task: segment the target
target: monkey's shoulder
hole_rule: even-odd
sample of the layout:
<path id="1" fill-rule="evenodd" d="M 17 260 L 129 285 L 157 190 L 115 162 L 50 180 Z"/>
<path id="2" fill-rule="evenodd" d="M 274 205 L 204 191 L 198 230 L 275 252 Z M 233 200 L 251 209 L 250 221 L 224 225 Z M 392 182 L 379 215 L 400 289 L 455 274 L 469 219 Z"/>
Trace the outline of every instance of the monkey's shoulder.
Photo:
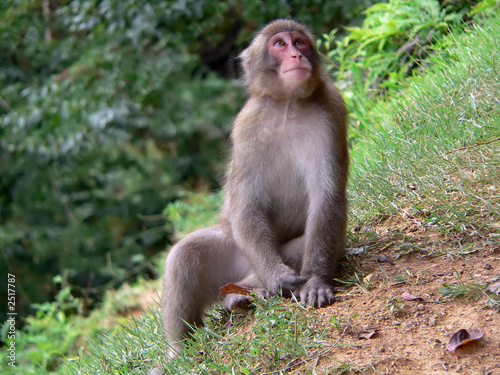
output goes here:
<path id="1" fill-rule="evenodd" d="M 338 110 L 345 110 L 345 103 L 341 93 L 331 79 L 326 78 L 323 82 L 317 89 L 313 95 L 314 96 L 313 101 L 320 102 L 324 104 L 327 110 L 332 108 L 336 108 Z"/>

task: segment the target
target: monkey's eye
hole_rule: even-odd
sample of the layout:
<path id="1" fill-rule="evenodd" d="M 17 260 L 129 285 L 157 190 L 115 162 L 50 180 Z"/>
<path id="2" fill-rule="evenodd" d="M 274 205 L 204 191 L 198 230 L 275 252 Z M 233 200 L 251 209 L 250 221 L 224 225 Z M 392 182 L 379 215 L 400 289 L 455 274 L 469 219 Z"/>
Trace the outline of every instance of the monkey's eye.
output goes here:
<path id="1" fill-rule="evenodd" d="M 285 42 L 281 39 L 279 39 L 275 41 L 274 44 L 276 46 L 285 46 Z"/>
<path id="2" fill-rule="evenodd" d="M 295 42 L 295 45 L 302 46 L 306 45 L 305 41 L 301 39 L 297 39 Z"/>

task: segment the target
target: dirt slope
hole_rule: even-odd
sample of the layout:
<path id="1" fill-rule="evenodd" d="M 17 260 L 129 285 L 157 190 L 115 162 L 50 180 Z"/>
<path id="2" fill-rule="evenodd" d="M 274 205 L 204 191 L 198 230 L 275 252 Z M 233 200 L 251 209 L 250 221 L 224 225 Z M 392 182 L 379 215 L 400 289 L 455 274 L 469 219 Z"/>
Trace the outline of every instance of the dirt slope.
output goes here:
<path id="1" fill-rule="evenodd" d="M 363 254 L 349 257 L 352 270 L 346 273 L 361 272 L 365 276 L 360 284 L 337 293 L 338 300 L 333 306 L 310 312 L 323 316 L 318 321 L 329 321 L 332 316 L 338 316 L 339 329 L 332 332 L 332 338 L 338 338 L 338 344 L 315 364 L 315 368 L 336 368 L 342 361 L 363 373 L 372 374 L 500 374 L 500 312 L 498 303 L 494 309 L 488 306 L 488 298 L 483 292 L 486 284 L 500 279 L 500 250 L 497 233 L 443 235 L 427 227 L 418 218 L 404 217 L 389 219 L 370 228 L 364 228 L 360 231 L 372 231 L 376 236 L 378 243 Z M 458 329 L 480 329 L 484 334 L 482 339 L 458 348 L 454 354 L 445 349 L 450 338 Z M 438 291 L 444 284 L 462 286 L 469 291 L 464 298 L 453 298 Z M 369 339 L 358 339 L 360 332 L 372 332 L 376 330 L 377 334 Z M 423 300 L 406 301 L 401 297 L 405 291 Z"/>

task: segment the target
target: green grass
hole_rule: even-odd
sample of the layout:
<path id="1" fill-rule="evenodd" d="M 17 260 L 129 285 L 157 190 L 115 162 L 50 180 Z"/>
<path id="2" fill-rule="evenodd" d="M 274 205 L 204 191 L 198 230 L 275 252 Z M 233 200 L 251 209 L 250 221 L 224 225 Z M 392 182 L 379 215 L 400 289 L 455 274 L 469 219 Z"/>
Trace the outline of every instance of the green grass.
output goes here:
<path id="1" fill-rule="evenodd" d="M 500 24 L 497 18 L 484 19 L 471 33 L 459 35 L 452 34 L 443 41 L 447 50 L 433 56 L 422 77 L 411 80 L 408 88 L 395 93 L 388 103 L 379 103 L 380 109 L 378 119 L 383 123 L 374 125 L 373 136 L 359 141 L 353 146 L 350 194 L 351 222 L 357 223 L 373 219 L 377 216 L 404 212 L 407 216 L 418 217 L 427 226 L 435 228 L 447 235 L 461 237 L 475 233 L 486 235 L 498 232 L 500 205 L 498 182 L 500 158 L 500 41 L 498 37 Z"/>
<path id="2" fill-rule="evenodd" d="M 482 296 L 486 297 L 486 302 L 485 307 L 493 308 L 499 310 L 500 310 L 500 296 L 496 294 L 487 292 L 488 284 L 486 283 L 479 283 L 472 278 L 468 282 L 463 280 L 459 273 L 455 269 L 455 274 L 457 278 L 457 281 L 453 283 L 444 283 L 442 287 L 439 288 L 439 292 L 444 296 L 454 299 L 460 299 L 466 302 L 469 301 L 478 301 Z"/>
<path id="3" fill-rule="evenodd" d="M 294 368 L 301 363 L 301 358 L 307 358 L 309 353 L 323 350 L 329 346 L 331 340 L 326 337 L 332 325 L 319 326 L 310 326 L 315 320 L 315 310 L 309 311 L 294 303 L 273 298 L 267 301 L 258 301 L 251 313 L 229 315 L 224 309 L 214 309 L 207 319 L 207 327 L 199 328 L 189 343 L 187 350 L 175 361 L 165 366 L 165 370 L 168 374 L 191 373 L 201 374 L 222 373 L 254 374 Z M 113 373 L 141 374 L 151 366 L 160 364 L 166 356 L 166 344 L 160 331 L 159 308 L 154 308 L 151 313 L 122 327 L 112 334 L 104 336 L 100 342 L 91 344 L 85 351 L 83 361 L 78 359 L 68 361 L 60 373 L 69 375 L 82 372 L 86 374 Z"/>
<path id="4" fill-rule="evenodd" d="M 357 140 L 352 149 L 352 165 L 349 191 L 351 228 L 360 227 L 365 223 L 381 220 L 390 215 L 403 213 L 419 220 L 444 236 L 436 241 L 447 241 L 455 254 L 474 252 L 474 236 L 484 236 L 499 244 L 500 196 L 498 186 L 500 167 L 500 33 L 500 16 L 498 11 L 464 34 L 451 34 L 442 42 L 446 48 L 432 57 L 420 78 L 411 79 L 405 89 L 395 92 L 390 99 L 374 103 L 374 127 L 367 138 Z M 323 322 L 314 310 L 306 309 L 289 301 L 273 299 L 258 303 L 250 314 L 230 314 L 216 307 L 206 319 L 206 327 L 198 329 L 183 354 L 170 364 L 164 364 L 168 374 L 225 374 L 284 373 L 296 368 L 313 373 L 347 373 L 361 370 L 339 362 L 337 369 L 315 367 L 315 359 L 337 343 L 342 334 L 342 328 L 347 329 L 353 316 L 338 316 L 331 322 Z M 165 357 L 166 346 L 159 318 L 159 308 L 155 307 L 151 312 L 93 340 L 76 355 L 67 358 L 57 372 L 65 374 L 144 374 L 154 365 L 161 364 Z M 214 209 L 220 197 L 194 198 L 195 205 L 174 205 L 166 211 L 180 224 L 175 227 L 185 233 L 202 224 L 209 216 L 212 221 Z M 402 233 L 399 246 L 402 255 L 420 250 L 419 246 L 410 246 Z M 447 295 L 467 295 L 469 291 L 445 285 Z M 48 369 L 36 370 L 36 365 L 31 364 L 24 373 L 42 373 Z M 353 230 L 349 238 L 362 241 L 362 235 Z M 186 216 L 195 217 L 198 221 L 193 224 Z M 399 301 L 393 300 L 391 306 L 399 307 Z M 373 241 L 374 235 L 368 231 L 366 236 Z M 442 255 L 442 247 L 436 246 L 438 252 Z M 354 283 L 362 282 L 359 276 Z"/>

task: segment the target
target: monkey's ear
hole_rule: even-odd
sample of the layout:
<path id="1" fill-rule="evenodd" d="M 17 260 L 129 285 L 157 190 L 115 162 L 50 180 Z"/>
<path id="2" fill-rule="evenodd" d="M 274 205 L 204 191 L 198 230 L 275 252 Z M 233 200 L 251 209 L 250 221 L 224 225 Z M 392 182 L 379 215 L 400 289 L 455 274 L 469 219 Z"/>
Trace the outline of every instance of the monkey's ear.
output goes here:
<path id="1" fill-rule="evenodd" d="M 247 74 L 250 72 L 251 66 L 249 56 L 249 52 L 247 47 L 239 56 L 240 61 L 241 60 L 245 73 Z"/>

